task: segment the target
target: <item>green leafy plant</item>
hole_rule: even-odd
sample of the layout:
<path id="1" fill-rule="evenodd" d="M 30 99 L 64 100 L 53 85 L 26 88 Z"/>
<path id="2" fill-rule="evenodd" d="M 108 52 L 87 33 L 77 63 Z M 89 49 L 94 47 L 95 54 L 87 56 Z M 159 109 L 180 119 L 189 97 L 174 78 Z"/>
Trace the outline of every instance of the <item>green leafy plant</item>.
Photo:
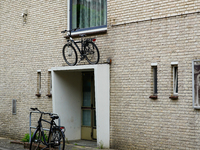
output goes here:
<path id="1" fill-rule="evenodd" d="M 46 142 L 48 139 L 47 132 L 45 130 L 44 134 Z M 42 137 L 42 141 L 44 142 L 43 135 Z"/>
<path id="2" fill-rule="evenodd" d="M 100 149 L 104 149 L 103 142 L 101 140 L 98 145 L 99 150 Z"/>
<path id="3" fill-rule="evenodd" d="M 22 138 L 22 142 L 29 142 L 30 137 L 29 134 L 30 133 L 26 133 L 23 139 Z M 33 135 L 33 134 L 32 132 L 31 135 L 31 139 Z"/>

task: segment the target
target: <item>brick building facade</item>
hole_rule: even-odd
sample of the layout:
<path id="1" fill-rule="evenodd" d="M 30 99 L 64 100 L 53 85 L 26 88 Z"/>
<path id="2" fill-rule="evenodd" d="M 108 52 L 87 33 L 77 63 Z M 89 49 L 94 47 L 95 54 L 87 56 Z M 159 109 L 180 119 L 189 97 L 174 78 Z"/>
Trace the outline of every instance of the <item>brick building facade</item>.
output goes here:
<path id="1" fill-rule="evenodd" d="M 192 61 L 200 59 L 200 53 L 198 50 L 200 42 L 200 24 L 200 1 L 196 0 L 160 1 L 156 0 L 150 1 L 140 0 L 136 1 L 126 0 L 122 1 L 116 0 L 107 0 L 107 22 L 106 33 L 100 33 L 96 32 L 90 37 L 97 37 L 96 43 L 100 51 L 100 64 L 104 63 L 109 57 L 113 59 L 110 68 L 110 112 L 109 116 L 110 120 L 110 147 L 118 149 L 199 149 L 200 130 L 200 114 L 199 110 L 193 107 Z M 0 2 L 1 14 L 0 20 L 1 24 L 1 40 L 0 53 L 1 59 L 0 64 L 1 72 L 0 76 L 1 80 L 0 89 L 0 135 L 15 138 L 22 138 L 24 134 L 28 132 L 29 120 L 29 107 L 37 107 L 43 110 L 53 112 L 52 98 L 46 96 L 49 92 L 49 69 L 56 67 L 67 67 L 62 56 L 62 48 L 66 41 L 60 31 L 69 27 L 69 6 L 70 2 L 66 0 L 33 0 L 29 1 L 15 0 L 3 0 Z M 173 89 L 174 85 L 173 66 L 178 66 L 178 98 L 168 98 L 175 95 Z M 148 97 L 154 94 L 154 90 L 153 69 L 155 65 L 157 68 L 157 99 L 152 99 Z M 41 97 L 34 96 L 37 92 L 37 71 L 41 72 Z M 12 115 L 12 100 L 16 98 L 16 115 Z M 25 21 L 21 14 L 27 11 L 27 17 Z M 84 66 L 88 62 L 83 62 L 77 66 Z M 88 30 L 84 31 L 87 35 Z"/>

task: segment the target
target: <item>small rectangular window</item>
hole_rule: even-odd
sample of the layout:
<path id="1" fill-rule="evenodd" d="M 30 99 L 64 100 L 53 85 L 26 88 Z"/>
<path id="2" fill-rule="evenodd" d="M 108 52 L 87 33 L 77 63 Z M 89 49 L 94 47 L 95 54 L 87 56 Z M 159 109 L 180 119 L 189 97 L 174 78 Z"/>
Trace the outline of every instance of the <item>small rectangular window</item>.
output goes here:
<path id="1" fill-rule="evenodd" d="M 157 99 L 158 97 L 157 96 L 158 92 L 157 85 L 157 63 L 151 63 L 151 96 L 149 98 L 153 99 Z"/>
<path id="2" fill-rule="evenodd" d="M 79 28 L 83 30 L 88 29 L 100 28 L 103 27 L 107 27 L 107 0 L 70 0 L 70 29 Z"/>
<path id="3" fill-rule="evenodd" d="M 40 97 L 41 95 L 41 70 L 38 70 L 37 73 L 37 91 L 36 96 Z"/>
<path id="4" fill-rule="evenodd" d="M 173 95 L 178 95 L 178 66 L 177 65 L 173 65 Z"/>
<path id="5" fill-rule="evenodd" d="M 192 78 L 193 94 L 193 107 L 196 109 L 200 109 L 200 60 L 194 60 L 192 64 Z"/>
<path id="6" fill-rule="evenodd" d="M 51 71 L 49 69 L 48 74 L 48 88 L 47 95 L 45 96 L 51 97 L 52 95 L 52 80 Z"/>
<path id="7" fill-rule="evenodd" d="M 16 100 L 14 98 L 12 101 L 12 114 L 15 115 L 16 115 Z"/>
<path id="8" fill-rule="evenodd" d="M 153 69 L 153 91 L 154 95 L 157 95 L 157 66 L 154 66 Z"/>

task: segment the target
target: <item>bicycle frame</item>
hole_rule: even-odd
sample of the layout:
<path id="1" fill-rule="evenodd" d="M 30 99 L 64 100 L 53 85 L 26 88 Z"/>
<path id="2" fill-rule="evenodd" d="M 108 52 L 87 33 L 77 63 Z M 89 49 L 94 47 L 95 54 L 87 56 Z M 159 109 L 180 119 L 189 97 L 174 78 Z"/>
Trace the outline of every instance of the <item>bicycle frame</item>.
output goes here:
<path id="1" fill-rule="evenodd" d="M 83 39 L 81 37 L 81 41 L 74 41 L 70 36 L 70 41 L 74 44 L 80 53 L 81 54 L 82 54 L 81 51 L 83 51 L 84 43 L 83 44 Z M 81 43 L 81 50 L 79 47 L 77 44 L 77 43 Z M 69 43 L 69 40 L 68 41 Z"/>
<path id="2" fill-rule="evenodd" d="M 53 125 L 56 125 L 54 121 L 53 120 L 50 122 L 46 120 L 42 119 L 42 115 L 44 114 L 41 114 L 40 119 L 39 119 L 37 128 L 34 133 L 33 136 L 34 137 L 37 131 L 40 130 L 41 130 L 41 134 L 43 138 L 44 142 L 42 141 L 43 144 L 47 146 L 49 146 L 49 142 L 48 144 L 50 135 L 51 134 Z M 46 122 L 46 123 L 50 124 L 50 128 L 48 138 L 46 142 L 46 140 L 44 132 L 42 125 L 42 121 Z"/>
<path id="3" fill-rule="evenodd" d="M 81 40 L 79 41 L 74 41 L 72 37 L 71 32 L 78 30 L 78 28 L 74 29 L 61 31 L 61 33 L 66 33 L 67 31 L 67 36 L 64 37 L 66 38 L 70 38 L 67 40 L 67 44 L 65 44 L 62 51 L 63 55 L 63 57 L 66 63 L 71 66 L 77 64 L 77 61 L 79 57 L 77 55 L 77 51 L 79 51 L 80 55 L 80 59 L 78 62 L 78 63 L 83 60 L 86 59 L 89 63 L 90 64 L 97 64 L 99 61 L 100 56 L 99 55 L 99 51 L 95 43 L 94 43 L 96 40 L 96 38 L 83 38 L 87 35 L 83 34 L 79 35 L 81 38 Z M 81 47 L 77 44 L 80 43 L 81 43 Z"/>
<path id="4" fill-rule="evenodd" d="M 57 126 L 53 118 L 51 121 L 49 121 L 42 119 L 42 115 L 46 113 L 41 113 L 38 123 L 38 125 L 33 135 L 33 140 L 38 130 L 42 131 L 41 132 L 41 135 L 43 139 L 43 142 L 41 139 L 41 141 L 45 146 L 46 144 L 46 147 L 42 149 L 49 148 L 49 145 L 53 144 L 51 143 L 50 142 L 50 138 L 49 140 L 51 133 L 53 133 L 54 128 L 57 129 L 61 130 L 62 136 L 65 137 L 64 133 L 63 133 L 61 128 L 65 128 L 61 126 Z M 46 123 L 50 124 L 49 134 L 48 135 L 48 139 L 46 140 L 44 132 L 42 125 L 42 121 L 46 122 Z M 59 145 L 59 150 L 60 150 L 60 146 Z"/>
<path id="5" fill-rule="evenodd" d="M 31 126 L 31 114 L 34 113 L 40 113 L 37 111 L 32 111 L 30 112 L 29 121 L 29 138 L 30 136 L 29 142 L 31 142 L 31 128 L 38 129 L 38 126 L 36 127 Z M 58 126 L 60 126 L 60 118 L 58 118 Z M 49 129 L 47 129 L 43 128 L 43 130 L 49 131 Z M 53 115 L 57 115 L 59 114 L 55 114 Z M 34 131 L 34 133 L 33 136 L 35 133 Z M 50 123 L 50 122 L 49 121 L 49 123 Z"/>

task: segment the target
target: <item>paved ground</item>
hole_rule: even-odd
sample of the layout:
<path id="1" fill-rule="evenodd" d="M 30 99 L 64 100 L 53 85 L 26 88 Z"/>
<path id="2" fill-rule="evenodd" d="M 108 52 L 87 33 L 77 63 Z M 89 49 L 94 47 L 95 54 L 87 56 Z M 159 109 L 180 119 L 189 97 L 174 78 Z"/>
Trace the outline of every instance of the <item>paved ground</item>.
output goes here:
<path id="1" fill-rule="evenodd" d="M 65 149 L 66 150 L 98 150 L 96 142 L 86 141 L 82 140 L 80 141 L 74 141 L 69 144 L 66 144 Z M 14 140 L 12 140 L 0 137 L 0 150 L 25 150 L 24 147 L 24 146 L 25 145 L 21 144 L 12 143 L 10 142 Z M 108 149 L 106 150 L 110 150 L 112 149 Z"/>
<path id="2" fill-rule="evenodd" d="M 0 150 L 24 150 L 24 145 L 18 144 L 11 144 L 9 139 L 1 138 L 0 136 Z"/>

